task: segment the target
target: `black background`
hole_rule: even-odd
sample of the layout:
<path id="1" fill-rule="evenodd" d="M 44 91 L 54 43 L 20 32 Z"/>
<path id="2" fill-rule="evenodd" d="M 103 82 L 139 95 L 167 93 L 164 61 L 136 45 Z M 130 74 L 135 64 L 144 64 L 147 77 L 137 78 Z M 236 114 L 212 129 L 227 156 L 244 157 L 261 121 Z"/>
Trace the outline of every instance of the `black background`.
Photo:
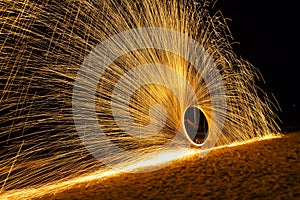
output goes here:
<path id="1" fill-rule="evenodd" d="M 299 24 L 298 7 L 295 1 L 273 1 L 265 0 L 261 1 L 257 0 L 219 0 L 215 5 L 215 10 L 221 10 L 224 16 L 231 19 L 228 24 L 235 41 L 239 42 L 239 44 L 234 44 L 233 47 L 238 55 L 251 62 L 254 66 L 260 70 L 266 82 L 267 85 L 259 84 L 266 92 L 275 96 L 282 110 L 276 112 L 282 121 L 280 124 L 283 132 L 291 131 L 300 128 L 300 114 L 299 109 L 300 105 L 299 98 L 299 76 L 298 71 L 300 57 L 298 55 L 300 49 L 298 38 L 300 35 L 298 29 Z"/>

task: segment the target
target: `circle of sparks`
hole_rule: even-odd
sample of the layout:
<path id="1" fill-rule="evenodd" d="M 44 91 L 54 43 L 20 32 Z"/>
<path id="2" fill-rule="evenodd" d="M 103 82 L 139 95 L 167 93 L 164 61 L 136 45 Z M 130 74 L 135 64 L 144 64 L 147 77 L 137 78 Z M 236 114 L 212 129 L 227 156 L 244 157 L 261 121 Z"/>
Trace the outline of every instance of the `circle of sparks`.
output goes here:
<path id="1" fill-rule="evenodd" d="M 140 50 L 150 48 L 162 50 L 170 52 L 180 56 L 191 64 L 203 79 L 207 86 L 211 100 L 212 110 L 210 114 L 208 138 L 201 144 L 201 156 L 205 156 L 216 143 L 221 133 L 225 119 L 226 107 L 226 99 L 225 90 L 222 78 L 218 70 L 213 61 L 201 45 L 191 38 L 176 31 L 155 27 L 146 27 L 129 30 L 119 33 L 110 37 L 95 47 L 86 58 L 79 69 L 74 85 L 72 97 L 72 106 L 75 124 L 81 139 L 86 147 L 90 152 L 95 157 L 103 163 L 119 171 L 125 170 L 117 165 L 123 162 L 118 159 L 113 159 L 114 155 L 122 155 L 122 160 L 126 160 L 129 163 L 137 158 L 146 160 L 158 154 L 146 153 L 139 153 L 124 150 L 110 141 L 100 127 L 107 125 L 98 123 L 95 107 L 95 98 L 84 98 L 87 96 L 95 96 L 99 80 L 102 76 L 108 66 L 112 64 L 119 57 L 132 51 Z M 145 132 L 149 131 L 158 132 L 165 120 L 165 109 L 157 104 L 151 107 L 150 112 L 151 123 L 144 127 L 139 128 L 130 119 L 128 102 L 134 90 L 140 87 L 150 83 L 158 84 L 168 88 L 178 97 L 183 96 L 189 98 L 180 98 L 181 115 L 183 115 L 185 109 L 191 106 L 198 106 L 197 98 L 195 96 L 195 92 L 181 74 L 162 64 L 147 64 L 134 68 L 125 74 L 118 82 L 113 91 L 111 107 L 114 119 L 121 128 L 129 134 L 136 137 L 141 131 Z M 171 141 L 158 151 L 164 152 L 174 148 L 183 150 L 178 152 L 177 157 L 181 157 L 189 144 L 181 138 L 183 133 L 187 139 L 183 121 L 181 122 L 177 133 Z M 140 77 L 132 86 L 125 80 L 134 79 L 134 77 Z M 160 117 L 157 119 L 151 115 L 151 113 L 160 113 Z M 153 168 L 141 169 L 151 171 Z"/>
<path id="2" fill-rule="evenodd" d="M 208 136 L 208 127 L 207 116 L 206 116 L 204 111 L 199 107 L 192 106 L 192 107 L 187 108 L 184 112 L 183 118 L 184 124 L 185 132 L 187 135 L 187 137 L 190 142 L 193 146 L 202 146 Z"/>

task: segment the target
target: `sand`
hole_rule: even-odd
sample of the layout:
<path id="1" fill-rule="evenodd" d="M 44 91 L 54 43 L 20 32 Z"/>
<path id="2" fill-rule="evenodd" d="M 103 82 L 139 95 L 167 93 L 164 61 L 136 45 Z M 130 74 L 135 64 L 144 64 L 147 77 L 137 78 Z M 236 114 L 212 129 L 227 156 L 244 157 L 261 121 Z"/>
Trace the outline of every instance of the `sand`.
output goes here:
<path id="1" fill-rule="evenodd" d="M 197 155 L 187 159 L 177 161 L 164 168 L 154 172 L 137 174 L 126 173 L 106 179 L 83 184 L 79 184 L 68 190 L 54 195 L 52 194 L 41 197 L 41 199 L 145 199 L 290 199 L 300 199 L 300 132 L 296 133 L 288 134 L 281 138 L 260 141 L 235 147 L 228 147 L 211 151 L 205 158 L 200 159 Z"/>

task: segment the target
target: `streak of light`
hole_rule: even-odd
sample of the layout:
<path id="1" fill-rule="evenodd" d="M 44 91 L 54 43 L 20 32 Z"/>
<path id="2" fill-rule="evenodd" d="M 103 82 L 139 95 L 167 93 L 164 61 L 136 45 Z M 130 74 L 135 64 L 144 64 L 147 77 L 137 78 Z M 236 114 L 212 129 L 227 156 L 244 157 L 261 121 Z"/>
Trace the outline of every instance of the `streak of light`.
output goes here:
<path id="1" fill-rule="evenodd" d="M 80 184 L 84 184 L 88 185 L 90 182 L 97 181 L 101 181 L 110 178 L 115 177 L 123 173 L 110 169 L 103 169 L 87 175 L 77 177 L 73 179 L 61 182 L 52 183 L 36 188 L 30 188 L 10 191 L 0 196 L 0 198 L 4 200 L 19 199 L 28 199 L 41 197 L 45 195 L 54 195 L 61 192 L 65 191 Z M 175 162 L 184 159 L 191 159 L 199 153 L 199 150 L 195 148 L 191 148 L 189 149 L 183 149 L 171 152 L 163 153 L 161 155 L 157 155 L 154 159 L 152 159 L 145 161 L 139 161 L 128 166 L 124 166 L 126 171 L 133 171 L 140 168 L 149 167 L 160 165 L 168 164 L 171 162 Z M 284 136 L 276 134 L 273 135 L 271 134 L 260 138 L 253 138 L 247 141 L 233 143 L 233 144 L 215 147 L 213 150 L 216 150 L 224 148 L 229 148 L 266 140 L 278 139 Z M 178 151 L 182 152 L 182 156 L 178 159 Z M 173 159 L 176 158 L 176 160 Z"/>

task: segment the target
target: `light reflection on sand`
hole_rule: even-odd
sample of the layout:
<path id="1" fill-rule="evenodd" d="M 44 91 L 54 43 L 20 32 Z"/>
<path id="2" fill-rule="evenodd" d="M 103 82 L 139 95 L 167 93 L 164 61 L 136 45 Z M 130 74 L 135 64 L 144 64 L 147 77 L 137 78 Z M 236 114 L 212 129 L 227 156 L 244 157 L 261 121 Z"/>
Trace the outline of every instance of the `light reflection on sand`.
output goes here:
<path id="1" fill-rule="evenodd" d="M 122 173 L 111 169 L 102 169 L 95 172 L 68 180 L 59 182 L 59 181 L 44 185 L 40 187 L 35 188 L 35 187 L 16 190 L 8 191 L 1 195 L 0 194 L 0 199 L 6 200 L 11 199 L 28 199 L 41 197 L 47 194 L 55 194 L 69 189 L 73 187 L 78 184 L 87 184 L 92 181 L 101 180 L 113 177 L 118 175 Z M 133 172 L 138 169 L 143 168 L 153 167 L 157 166 L 166 165 L 173 161 L 177 161 L 183 159 L 187 159 L 191 158 L 199 153 L 199 150 L 196 148 L 191 148 L 189 149 L 182 149 L 175 152 L 169 152 L 158 155 L 154 158 L 146 161 L 145 160 L 136 162 L 129 165 L 124 165 L 124 171 L 131 171 Z M 260 138 L 254 138 L 247 141 L 237 143 L 233 143 L 229 145 L 215 147 L 213 150 L 224 148 L 228 148 L 260 141 L 265 140 L 274 139 L 284 137 L 281 135 L 275 134 L 277 135 L 270 135 Z M 174 160 L 175 157 L 177 159 L 178 151 L 182 151 L 183 156 L 178 159 Z"/>

